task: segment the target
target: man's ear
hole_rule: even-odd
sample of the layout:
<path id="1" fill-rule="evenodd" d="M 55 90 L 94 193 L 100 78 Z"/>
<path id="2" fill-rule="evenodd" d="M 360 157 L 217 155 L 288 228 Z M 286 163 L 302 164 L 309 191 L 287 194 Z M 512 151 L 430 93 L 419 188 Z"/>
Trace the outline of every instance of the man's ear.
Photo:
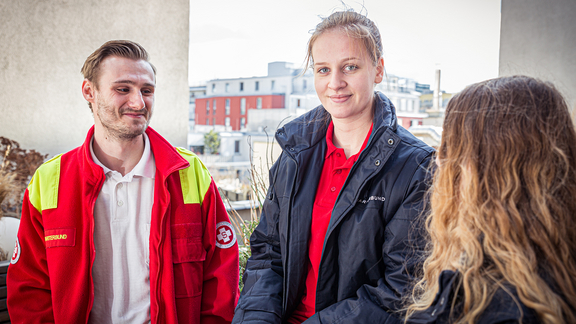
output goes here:
<path id="1" fill-rule="evenodd" d="M 94 94 L 95 88 L 92 82 L 85 78 L 82 84 L 82 93 L 85 99 L 86 100 L 91 103 L 94 103 L 95 99 L 93 98 L 95 98 Z"/>

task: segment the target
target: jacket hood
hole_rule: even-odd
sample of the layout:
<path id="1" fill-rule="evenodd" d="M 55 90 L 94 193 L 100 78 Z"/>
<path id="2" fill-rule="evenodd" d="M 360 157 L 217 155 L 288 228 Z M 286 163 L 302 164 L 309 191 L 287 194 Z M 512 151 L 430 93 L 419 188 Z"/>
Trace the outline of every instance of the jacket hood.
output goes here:
<path id="1" fill-rule="evenodd" d="M 283 150 L 288 150 L 293 153 L 297 153 L 315 145 L 326 137 L 326 132 L 331 119 L 330 115 L 321 105 L 315 108 L 278 129 L 276 133 L 276 139 Z M 397 128 L 397 118 L 394 105 L 391 102 L 384 94 L 376 91 L 374 96 L 375 104 L 373 123 L 373 129 L 371 137 L 378 132 L 379 129 L 390 127 L 395 132 Z"/>

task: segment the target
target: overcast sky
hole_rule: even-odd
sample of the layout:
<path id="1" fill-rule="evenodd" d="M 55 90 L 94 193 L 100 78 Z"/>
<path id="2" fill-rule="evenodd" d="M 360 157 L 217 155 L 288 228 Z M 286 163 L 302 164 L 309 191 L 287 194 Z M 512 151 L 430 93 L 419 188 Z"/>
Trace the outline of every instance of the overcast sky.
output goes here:
<path id="1" fill-rule="evenodd" d="M 361 1 L 345 1 L 346 5 L 364 13 L 379 26 L 383 41 L 386 73 L 414 79 L 418 82 L 432 84 L 434 80 L 434 71 L 438 66 L 442 71 L 441 88 L 449 92 L 461 91 L 466 85 L 497 76 L 500 22 L 500 0 L 365 0 Z M 339 0 L 190 0 L 190 34 L 189 85 L 198 85 L 212 79 L 263 76 L 267 75 L 267 63 L 275 61 L 285 61 L 294 63 L 295 67 L 302 67 L 310 32 L 320 22 L 320 18 L 345 7 Z"/>

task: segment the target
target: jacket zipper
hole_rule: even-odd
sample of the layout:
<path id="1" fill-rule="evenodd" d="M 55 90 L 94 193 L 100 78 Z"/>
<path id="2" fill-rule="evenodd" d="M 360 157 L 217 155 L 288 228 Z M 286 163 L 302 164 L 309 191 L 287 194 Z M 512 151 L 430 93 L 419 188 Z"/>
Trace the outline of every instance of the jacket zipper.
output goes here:
<path id="1" fill-rule="evenodd" d="M 371 150 L 374 145 L 373 139 L 378 135 L 375 133 L 369 141 L 366 148 L 362 151 L 357 161 L 362 159 L 364 154 L 365 156 L 369 150 Z M 354 163 L 342 187 L 343 188 L 348 184 L 350 177 L 358 167 L 359 163 Z M 365 185 L 367 181 L 369 181 L 374 175 L 370 177 L 365 179 L 361 186 L 356 194 L 357 196 L 361 192 Z M 334 206 L 337 205 L 341 196 L 342 190 L 341 190 L 335 202 Z M 325 243 L 327 238 L 331 232 L 329 227 L 326 234 Z M 346 213 L 355 205 L 351 205 L 343 212 Z M 377 128 L 376 132 L 385 132 L 379 130 L 383 128 L 382 127 L 378 129 Z M 378 136 L 383 136 L 383 134 Z M 323 249 L 324 251 L 324 246 Z M 322 258 L 321 261 L 322 263 Z"/>
<path id="2" fill-rule="evenodd" d="M 328 238 L 332 232 L 332 229 L 336 227 L 337 223 L 333 226 L 328 228 L 326 234 L 324 241 L 321 255 L 321 259 L 319 265 L 319 270 L 317 280 L 316 293 L 318 290 L 318 285 L 321 281 L 320 278 L 321 274 L 320 270 L 322 266 L 324 259 L 324 251 L 326 243 L 328 240 Z M 370 140 L 367 146 L 364 151 L 362 151 L 358 159 L 360 161 L 367 152 L 373 147 L 374 143 L 372 139 L 376 137 L 376 132 Z M 357 198 L 356 196 L 362 191 L 367 182 L 373 177 L 375 173 L 370 177 L 366 178 L 355 194 L 355 199 Z M 348 176 L 342 188 L 344 188 L 349 181 L 351 174 L 357 169 L 359 164 L 355 163 L 352 167 Z M 355 205 L 355 203 L 347 208 L 344 212 L 344 214 L 348 213 Z M 339 200 L 342 192 L 341 190 L 335 202 L 334 206 L 337 206 Z M 375 131 L 384 133 L 386 131 L 380 131 L 381 127 Z M 385 136 L 382 134 L 378 136 Z M 316 307 L 316 300 L 315 302 L 315 309 Z M 386 163 L 383 163 L 382 165 L 382 166 Z"/>
<path id="3" fill-rule="evenodd" d="M 157 247 L 157 253 L 158 269 L 156 281 L 155 302 L 157 311 L 156 313 L 155 320 L 151 323 L 160 323 L 160 296 L 161 290 L 160 286 L 161 280 L 161 276 L 163 268 L 162 256 L 162 252 L 161 248 L 165 239 L 165 235 L 164 234 L 166 226 L 166 214 L 167 209 L 170 204 L 170 194 L 167 188 L 167 180 L 173 173 L 191 166 L 189 164 L 186 166 L 184 166 L 177 169 L 168 170 L 167 175 L 164 179 L 163 186 L 166 190 L 165 198 L 168 203 L 161 212 L 161 217 L 160 221 L 161 225 L 160 232 L 160 238 Z"/>
<path id="4" fill-rule="evenodd" d="M 97 185 L 97 190 L 93 194 L 90 205 L 91 209 L 90 218 L 90 236 L 89 240 L 90 244 L 90 268 L 89 272 L 90 284 L 90 288 L 88 304 L 86 319 L 86 323 L 88 323 L 90 313 L 93 306 L 94 298 L 94 286 L 92 273 L 93 265 L 95 258 L 94 232 L 94 213 L 95 203 L 102 188 L 104 182 L 104 178 L 100 178 L 100 181 Z"/>
<path id="5" fill-rule="evenodd" d="M 163 266 L 162 257 L 161 259 L 162 252 L 161 248 L 163 244 L 165 237 L 164 233 L 166 226 L 165 227 L 166 218 L 166 214 L 167 206 L 164 207 L 166 208 L 162 210 L 161 220 L 160 237 L 159 242 L 157 246 L 157 254 L 158 270 L 156 280 L 155 302 L 156 304 L 156 317 L 154 323 L 160 323 L 160 295 L 161 289 L 160 287 L 162 270 Z M 170 199 L 170 195 L 165 195 L 168 203 Z M 165 179 L 164 184 L 164 188 L 167 188 L 167 182 Z"/>

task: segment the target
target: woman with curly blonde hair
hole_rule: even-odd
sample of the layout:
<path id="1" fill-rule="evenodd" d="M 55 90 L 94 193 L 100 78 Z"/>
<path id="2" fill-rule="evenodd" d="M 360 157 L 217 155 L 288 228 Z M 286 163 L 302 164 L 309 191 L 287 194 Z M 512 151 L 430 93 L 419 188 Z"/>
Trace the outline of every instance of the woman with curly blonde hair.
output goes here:
<path id="1" fill-rule="evenodd" d="M 472 85 L 451 99 L 446 110 L 442 140 L 437 157 L 438 166 L 431 191 L 431 213 L 426 220 L 430 238 L 430 251 L 424 265 L 423 278 L 415 285 L 412 303 L 408 308 L 406 322 L 414 323 L 576 323 L 576 134 L 566 103 L 558 91 L 550 84 L 525 76 L 515 76 L 493 79 Z"/>

